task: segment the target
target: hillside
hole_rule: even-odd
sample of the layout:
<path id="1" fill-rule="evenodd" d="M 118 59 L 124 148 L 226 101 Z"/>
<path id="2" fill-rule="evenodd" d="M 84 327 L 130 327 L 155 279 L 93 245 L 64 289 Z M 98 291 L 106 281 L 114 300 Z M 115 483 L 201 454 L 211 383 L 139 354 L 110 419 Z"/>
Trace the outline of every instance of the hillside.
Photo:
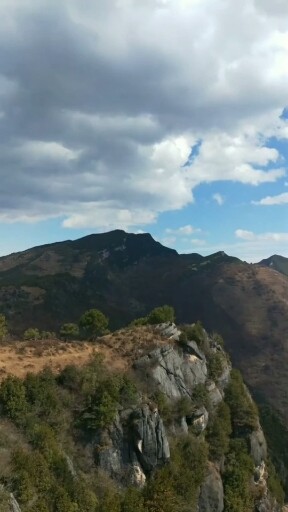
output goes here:
<path id="1" fill-rule="evenodd" d="M 268 267 L 273 269 L 287 276 L 288 276 L 288 258 L 278 255 L 274 255 L 270 257 L 259 262 L 259 265 Z"/>
<path id="2" fill-rule="evenodd" d="M 198 254 L 180 255 L 175 251 L 164 247 L 147 234 L 132 235 L 119 230 L 109 233 L 89 236 L 75 241 L 70 241 L 38 247 L 0 259 L 0 311 L 7 316 L 10 330 L 18 338 L 28 326 L 57 331 L 64 322 L 77 322 L 84 310 L 97 307 L 109 317 L 112 330 L 128 323 L 135 318 L 141 317 L 158 305 L 169 304 L 175 308 L 178 323 L 201 320 L 210 332 L 216 331 L 223 335 L 234 365 L 242 371 L 253 395 L 264 408 L 268 405 L 279 422 L 280 437 L 287 433 L 288 417 L 288 399 L 287 395 L 288 377 L 288 346 L 287 342 L 288 322 L 288 278 L 270 266 L 250 265 L 221 252 L 205 257 Z M 277 452 L 283 458 L 284 449 L 278 446 Z M 284 467 L 288 462 L 288 454 L 286 454 Z"/>
<path id="3" fill-rule="evenodd" d="M 16 364 L 14 374 L 3 379 L 0 388 L 0 512 L 130 512 L 253 512 L 278 512 L 282 511 L 283 493 L 278 478 L 267 454 L 267 447 L 256 408 L 239 372 L 232 370 L 229 358 L 222 348 L 222 339 L 217 335 L 210 336 L 199 324 L 183 326 L 181 330 L 170 323 L 156 326 L 130 327 L 98 339 L 92 344 L 86 344 L 83 353 L 93 346 L 94 354 L 85 360 L 79 361 L 78 343 L 66 345 L 70 366 L 59 366 L 55 374 L 47 366 L 38 373 L 36 367 L 27 368 L 28 374 L 19 373 L 19 369 L 33 354 L 32 346 L 23 345 L 23 360 L 19 366 L 18 347 L 10 347 L 10 357 Z M 49 362 L 50 351 L 37 356 Z"/>

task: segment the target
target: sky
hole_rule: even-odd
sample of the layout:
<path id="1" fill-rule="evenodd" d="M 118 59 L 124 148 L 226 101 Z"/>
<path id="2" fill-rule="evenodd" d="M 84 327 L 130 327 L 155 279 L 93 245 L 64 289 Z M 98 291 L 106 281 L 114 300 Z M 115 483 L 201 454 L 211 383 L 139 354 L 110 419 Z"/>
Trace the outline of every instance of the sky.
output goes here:
<path id="1" fill-rule="evenodd" d="M 221 250 L 248 261 L 258 261 L 275 253 L 288 256 L 288 1 L 282 0 L 140 0 L 0 0 L 0 256 L 33 246 L 107 231 L 117 228 L 136 233 L 149 232 L 160 242 L 181 252 L 198 252 L 205 255 Z"/>

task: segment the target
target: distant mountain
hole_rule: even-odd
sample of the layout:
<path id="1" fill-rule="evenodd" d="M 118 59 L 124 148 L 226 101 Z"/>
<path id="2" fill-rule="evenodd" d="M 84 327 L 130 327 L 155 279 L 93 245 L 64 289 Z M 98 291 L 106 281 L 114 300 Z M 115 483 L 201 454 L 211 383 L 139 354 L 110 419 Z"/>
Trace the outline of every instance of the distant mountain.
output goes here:
<path id="1" fill-rule="evenodd" d="M 259 265 L 268 267 L 282 273 L 283 274 L 287 276 L 288 276 L 288 258 L 278 255 L 272 255 L 272 256 L 259 262 Z"/>
<path id="2" fill-rule="evenodd" d="M 145 315 L 156 306 L 166 304 L 174 306 L 179 324 L 201 320 L 210 331 L 217 331 L 222 334 L 234 364 L 240 368 L 253 392 L 265 402 L 269 402 L 288 423 L 288 372 L 288 277 L 269 266 L 249 264 L 220 252 L 204 257 L 198 254 L 181 255 L 157 242 L 148 234 L 129 234 L 119 230 L 107 233 L 92 235 L 76 240 L 41 246 L 0 258 L 0 311 L 6 314 L 11 332 L 21 334 L 28 326 L 56 331 L 65 322 L 76 322 L 85 310 L 96 306 L 109 316 L 112 329 L 123 326 L 135 318 Z"/>

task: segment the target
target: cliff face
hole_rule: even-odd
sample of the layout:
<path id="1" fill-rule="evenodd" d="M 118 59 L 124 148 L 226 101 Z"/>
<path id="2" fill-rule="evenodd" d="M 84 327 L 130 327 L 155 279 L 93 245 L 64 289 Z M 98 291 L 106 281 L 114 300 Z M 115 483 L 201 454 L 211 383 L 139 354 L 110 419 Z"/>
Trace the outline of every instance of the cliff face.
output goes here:
<path id="1" fill-rule="evenodd" d="M 267 455 L 267 446 L 254 403 L 238 372 L 233 371 L 229 358 L 222 347 L 221 338 L 215 335 L 211 336 L 199 325 L 184 326 L 181 331 L 173 324 L 162 324 L 129 334 L 137 345 L 123 356 L 126 361 L 125 372 L 117 373 L 109 370 L 109 355 L 104 366 L 100 356 L 84 368 L 68 367 L 55 377 L 45 370 L 39 377 L 30 375 L 23 381 L 10 379 L 5 387 L 5 380 L 0 389 L 0 459 L 7 460 L 13 469 L 7 472 L 0 464 L 0 480 L 5 487 L 2 506 L 0 489 L 0 510 L 18 512 L 45 510 L 49 512 L 136 512 L 171 512 L 280 512 L 281 506 L 273 494 L 271 484 L 271 467 Z M 7 417 L 13 420 L 20 433 L 21 453 L 15 452 L 16 429 L 7 423 Z M 96 341 L 95 350 L 105 353 L 106 338 Z M 116 332 L 108 339 L 116 344 Z M 124 348 L 125 329 L 121 333 Z M 57 406 L 57 401 L 62 395 L 63 401 Z M 57 416 L 49 414 L 54 407 Z M 147 346 L 148 333 L 151 338 Z"/>
<path id="2" fill-rule="evenodd" d="M 196 436 L 205 437 L 207 429 L 215 416 L 218 407 L 225 398 L 225 390 L 230 381 L 231 364 L 222 348 L 203 331 L 203 339 L 207 356 L 194 340 L 189 340 L 179 346 L 174 343 L 181 333 L 176 334 L 171 325 L 169 333 L 173 342 L 153 350 L 134 362 L 134 370 L 145 389 L 155 396 L 162 395 L 171 406 L 184 399 L 186 411 L 179 411 L 178 415 L 166 424 L 161 418 L 157 405 L 149 400 L 140 407 L 122 409 L 118 414 L 113 424 L 96 438 L 96 458 L 98 466 L 122 485 L 134 485 L 142 489 L 156 469 L 170 462 L 170 452 L 169 443 L 173 437 L 187 435 L 192 431 Z M 270 493 L 267 483 L 268 476 L 266 464 L 267 458 L 267 445 L 258 417 L 253 427 L 240 433 L 247 446 L 249 454 L 254 466 L 254 475 L 250 483 L 254 493 L 259 495 L 254 507 L 255 512 L 280 512 L 280 506 Z M 224 512 L 225 488 L 222 477 L 225 473 L 225 454 L 219 460 L 209 461 L 202 484 L 199 489 L 197 512 Z M 217 379 L 212 380 L 209 366 L 215 354 L 221 357 L 221 369 L 217 374 Z M 206 391 L 202 403 L 197 396 L 199 388 Z M 162 332 L 167 334 L 167 324 L 157 326 Z M 244 387 L 247 401 L 253 401 L 246 387 Z"/>

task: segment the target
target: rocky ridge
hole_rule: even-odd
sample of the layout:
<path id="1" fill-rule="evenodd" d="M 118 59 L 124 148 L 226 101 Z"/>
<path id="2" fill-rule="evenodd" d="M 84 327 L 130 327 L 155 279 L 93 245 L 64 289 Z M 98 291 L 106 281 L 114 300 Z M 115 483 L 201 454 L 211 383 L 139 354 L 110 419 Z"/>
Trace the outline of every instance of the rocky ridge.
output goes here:
<path id="1" fill-rule="evenodd" d="M 171 423 L 165 426 L 156 404 L 149 401 L 133 409 L 122 409 L 111 426 L 100 433 L 95 440 L 97 465 L 122 485 L 134 485 L 141 488 L 156 469 L 169 462 L 170 456 L 169 442 L 171 436 L 187 434 L 191 430 L 198 436 L 203 434 L 219 403 L 223 401 L 226 387 L 229 383 L 231 365 L 222 348 L 210 338 L 204 330 L 205 344 L 214 353 L 221 353 L 224 363 L 216 382 L 210 379 L 207 358 L 194 339 L 178 345 L 182 334 L 174 324 L 161 324 L 156 327 L 168 340 L 167 345 L 153 350 L 133 363 L 136 374 L 141 374 L 141 380 L 149 382 L 149 389 L 166 397 L 170 404 L 182 398 L 193 401 L 193 393 L 199 386 L 205 386 L 209 399 L 209 413 L 205 404 L 199 404 L 188 413 L 181 416 Z M 267 484 L 268 475 L 266 466 L 267 454 L 267 444 L 260 424 L 257 420 L 257 425 L 245 436 L 254 465 L 254 478 L 251 484 L 260 497 L 254 512 L 279 512 L 280 508 L 269 492 Z M 222 470 L 225 464 L 225 457 L 218 463 L 209 462 L 205 478 L 199 490 L 198 512 L 224 512 L 224 493 L 222 475 Z M 247 396 L 252 400 L 247 389 Z"/>

